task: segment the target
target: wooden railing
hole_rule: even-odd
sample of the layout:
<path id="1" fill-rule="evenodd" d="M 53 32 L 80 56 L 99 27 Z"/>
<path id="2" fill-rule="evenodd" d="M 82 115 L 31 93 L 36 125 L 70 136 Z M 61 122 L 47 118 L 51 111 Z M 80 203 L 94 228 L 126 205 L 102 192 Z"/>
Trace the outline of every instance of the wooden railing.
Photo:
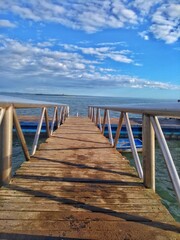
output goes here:
<path id="1" fill-rule="evenodd" d="M 27 161 L 31 158 L 29 157 L 34 155 L 36 151 L 41 130 L 44 118 L 46 125 L 46 133 L 48 138 L 53 134 L 55 123 L 57 128 L 62 124 L 69 115 L 69 105 L 47 102 L 33 101 L 15 98 L 9 98 L 8 102 L 7 100 L 0 99 L 0 186 L 6 184 L 10 181 L 12 168 L 12 154 L 13 132 L 13 126 L 14 126 L 21 144 L 24 155 Z M 29 152 L 23 132 L 21 128 L 20 122 L 17 113 L 17 109 L 28 109 L 32 109 L 36 108 L 41 109 L 41 113 L 34 140 L 31 155 Z M 51 125 L 49 123 L 48 109 L 51 109 L 54 108 Z"/>
<path id="2" fill-rule="evenodd" d="M 139 105 L 137 106 L 133 105 L 111 106 L 102 106 L 94 105 L 88 107 L 88 116 L 95 124 L 99 126 L 101 132 L 104 134 L 105 124 L 107 123 L 108 127 L 109 139 L 112 147 L 116 148 L 120 133 L 123 121 L 124 120 L 126 127 L 135 164 L 139 177 L 142 178 L 145 186 L 154 190 L 155 192 L 155 135 L 163 154 L 170 178 L 172 182 L 177 198 L 180 204 L 180 181 L 174 162 L 165 138 L 158 119 L 158 116 L 163 116 L 165 117 L 178 118 L 180 122 L 180 103 L 173 103 L 171 104 L 163 104 L 155 105 L 151 104 L 147 105 Z M 142 114 L 142 131 L 143 153 L 142 152 L 143 160 L 143 167 L 142 167 L 135 144 L 128 113 L 135 114 Z M 115 138 L 113 139 L 111 128 L 110 117 L 110 111 L 120 112 L 119 122 L 118 124 Z M 100 110 L 104 111 L 103 122 L 101 118 Z"/>

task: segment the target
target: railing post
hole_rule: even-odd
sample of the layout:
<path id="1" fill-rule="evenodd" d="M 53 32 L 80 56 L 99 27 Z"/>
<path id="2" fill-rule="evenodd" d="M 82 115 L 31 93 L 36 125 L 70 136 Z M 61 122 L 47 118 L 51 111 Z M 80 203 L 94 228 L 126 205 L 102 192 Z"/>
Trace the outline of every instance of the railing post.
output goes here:
<path id="1" fill-rule="evenodd" d="M 92 122 L 93 116 L 93 107 L 91 107 L 91 117 L 90 118 Z"/>
<path id="2" fill-rule="evenodd" d="M 93 115 L 94 111 L 92 106 L 91 111 L 91 120 L 93 123 Z"/>
<path id="3" fill-rule="evenodd" d="M 91 120 L 91 107 L 89 107 L 89 117 Z"/>
<path id="4" fill-rule="evenodd" d="M 59 128 L 62 122 L 62 116 L 63 106 L 60 107 L 59 115 L 58 128 Z"/>
<path id="5" fill-rule="evenodd" d="M 90 118 L 91 114 L 91 107 L 88 106 L 88 118 Z"/>
<path id="6" fill-rule="evenodd" d="M 142 152 L 143 158 L 143 163 L 144 183 L 145 187 L 152 189 L 155 191 L 155 140 L 154 131 L 150 120 L 150 116 L 145 114 L 143 116 L 143 127 L 142 131 L 143 147 L 143 154 Z"/>
<path id="7" fill-rule="evenodd" d="M 63 106 L 62 111 L 62 125 L 65 121 L 65 106 Z"/>
<path id="8" fill-rule="evenodd" d="M 55 119 L 56 125 L 56 130 L 58 128 L 58 124 L 59 118 L 58 114 L 59 112 L 59 107 L 57 105 L 56 112 L 56 121 Z"/>
<path id="9" fill-rule="evenodd" d="M 69 106 L 67 106 L 67 117 L 69 117 L 69 113 L 70 109 L 69 111 Z"/>
<path id="10" fill-rule="evenodd" d="M 95 123 L 96 122 L 96 118 L 95 109 L 93 106 L 93 120 L 91 120 Z"/>
<path id="11" fill-rule="evenodd" d="M 12 138 L 13 118 L 13 107 L 12 105 L 8 107 L 5 112 L 0 126 L 0 161 L 0 186 L 4 185 L 9 183 L 11 177 L 12 167 Z"/>
<path id="12" fill-rule="evenodd" d="M 65 106 L 65 115 L 64 122 L 66 120 L 67 116 L 67 106 Z"/>
<path id="13" fill-rule="evenodd" d="M 98 125 L 98 121 L 99 115 L 98 114 L 99 108 L 97 108 L 96 111 L 96 127 Z"/>

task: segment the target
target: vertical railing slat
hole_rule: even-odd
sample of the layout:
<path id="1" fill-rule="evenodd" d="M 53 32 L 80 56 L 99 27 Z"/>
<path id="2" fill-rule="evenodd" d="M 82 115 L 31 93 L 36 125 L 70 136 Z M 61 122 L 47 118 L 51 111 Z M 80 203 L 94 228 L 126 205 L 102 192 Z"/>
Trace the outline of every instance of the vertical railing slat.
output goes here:
<path id="1" fill-rule="evenodd" d="M 57 112 L 57 107 L 54 107 L 53 118 L 52 119 L 51 126 L 50 135 L 52 135 L 53 134 L 55 121 Z"/>
<path id="2" fill-rule="evenodd" d="M 45 117 L 46 129 L 47 137 L 50 137 L 50 133 L 49 124 L 49 120 L 47 108 L 45 108 Z"/>
<path id="3" fill-rule="evenodd" d="M 107 110 L 107 119 L 108 127 L 109 139 L 112 146 L 114 145 L 114 143 L 113 139 L 111 126 L 110 117 L 109 110 Z"/>
<path id="4" fill-rule="evenodd" d="M 114 148 L 116 148 L 119 138 L 121 129 L 122 128 L 123 118 L 123 112 L 121 112 L 120 115 L 118 125 L 116 132 L 116 134 L 114 142 Z"/>
<path id="5" fill-rule="evenodd" d="M 102 129 L 101 118 L 100 108 L 98 108 L 98 114 L 99 124 L 99 128 L 102 133 Z"/>
<path id="6" fill-rule="evenodd" d="M 39 139 L 40 133 L 42 126 L 44 116 L 45 110 L 45 108 L 42 108 L 41 116 L 39 122 L 36 132 L 32 148 L 32 152 L 31 155 L 33 156 L 35 153 L 37 148 L 37 144 Z"/>
<path id="7" fill-rule="evenodd" d="M 102 133 L 104 136 L 105 127 L 107 115 L 107 109 L 105 109 L 104 111 L 103 124 L 102 129 Z"/>
<path id="8" fill-rule="evenodd" d="M 0 126 L 5 113 L 5 109 L 1 108 L 0 111 Z"/>
<path id="9" fill-rule="evenodd" d="M 63 106 L 62 109 L 62 119 L 61 123 L 63 124 L 65 120 L 65 106 Z"/>
<path id="10" fill-rule="evenodd" d="M 141 179 L 143 178 L 143 172 L 140 161 L 137 151 L 135 144 L 133 135 L 130 123 L 129 118 L 127 113 L 122 114 L 124 115 L 125 122 L 127 130 L 130 143 L 132 152 L 135 162 L 136 167 L 138 174 Z"/>
<path id="11" fill-rule="evenodd" d="M 16 129 L 17 134 L 21 144 L 23 151 L 25 157 L 27 161 L 30 160 L 30 156 L 29 151 L 27 146 L 26 141 L 24 137 L 24 135 L 21 128 L 17 115 L 16 111 L 17 110 L 13 109 L 13 119 L 14 125 Z"/>
<path id="12" fill-rule="evenodd" d="M 59 116 L 58 127 L 61 125 L 62 121 L 62 113 L 63 107 L 62 106 L 60 107 Z"/>

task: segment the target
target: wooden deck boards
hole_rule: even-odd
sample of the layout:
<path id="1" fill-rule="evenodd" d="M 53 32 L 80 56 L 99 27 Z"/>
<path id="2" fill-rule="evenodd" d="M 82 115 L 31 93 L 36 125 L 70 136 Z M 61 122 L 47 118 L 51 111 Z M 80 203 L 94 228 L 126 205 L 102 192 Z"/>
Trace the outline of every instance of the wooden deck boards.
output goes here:
<path id="1" fill-rule="evenodd" d="M 99 131 L 89 119 L 85 118 L 69 118 L 46 142 L 42 144 L 31 161 L 23 163 L 21 167 L 11 181 L 9 185 L 0 189 L 0 239 L 109 239 L 155 239 L 159 240 L 164 239 L 179 239 L 179 224 L 175 222 L 167 210 L 162 204 L 157 194 L 154 194 L 151 190 L 145 189 L 135 170 L 130 166 L 128 161 L 119 153 L 110 146 L 107 139 L 102 136 Z"/>

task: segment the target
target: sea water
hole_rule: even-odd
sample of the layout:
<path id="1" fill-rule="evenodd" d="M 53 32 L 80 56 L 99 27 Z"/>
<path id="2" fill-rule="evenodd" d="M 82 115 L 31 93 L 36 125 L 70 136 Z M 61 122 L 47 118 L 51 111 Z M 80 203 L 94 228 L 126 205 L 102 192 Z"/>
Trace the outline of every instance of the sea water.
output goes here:
<path id="1" fill-rule="evenodd" d="M 61 103 L 70 105 L 70 115 L 73 116 L 79 115 L 80 116 L 87 116 L 88 105 L 109 105 L 132 104 L 142 104 L 149 103 L 170 102 L 175 102 L 175 100 L 170 100 L 142 99 L 132 98 L 110 97 L 79 96 L 42 95 L 28 94 L 12 94 L 8 94 L 11 96 L 25 98 L 27 99 L 44 101 Z M 158 143 L 156 143 L 156 191 L 160 196 L 162 198 L 162 202 L 167 208 L 176 220 L 180 222 L 180 210 L 167 170 L 162 154 L 159 148 Z M 13 173 L 17 170 L 24 160 L 24 157 L 16 135 L 14 135 L 13 144 Z M 180 175 L 180 140 L 168 140 L 168 145 L 172 154 L 176 168 Z M 18 114 L 23 115 L 40 115 L 40 109 L 24 109 L 18 111 Z M 26 136 L 26 140 L 30 151 L 33 141 L 33 136 Z M 131 164 L 134 165 L 132 154 L 125 154 L 128 159 L 129 159 Z M 119 113 L 111 113 L 111 117 L 119 117 Z M 41 138 L 39 142 L 43 142 L 45 139 Z M 52 108 L 49 113 L 52 114 L 53 110 Z M 3 97 L 8 98 L 7 94 Z M 142 158 L 141 153 L 139 158 Z"/>

